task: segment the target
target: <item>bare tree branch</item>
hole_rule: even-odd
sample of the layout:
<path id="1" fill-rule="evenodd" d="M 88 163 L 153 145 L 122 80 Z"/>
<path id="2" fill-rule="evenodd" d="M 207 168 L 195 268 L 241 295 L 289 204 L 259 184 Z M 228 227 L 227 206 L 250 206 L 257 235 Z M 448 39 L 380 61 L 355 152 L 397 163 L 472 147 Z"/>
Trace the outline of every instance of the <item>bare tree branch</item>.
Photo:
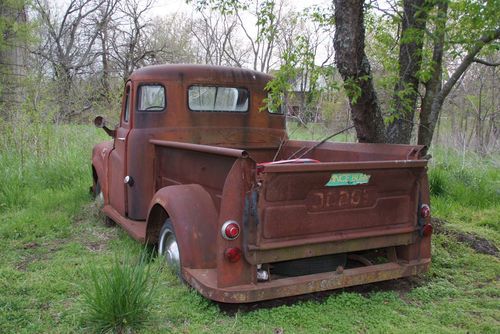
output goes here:
<path id="1" fill-rule="evenodd" d="M 477 58 L 473 58 L 473 62 L 474 62 L 488 66 L 494 67 L 499 66 L 500 66 L 500 62 L 492 63 L 494 62 L 489 62 L 485 60 Z"/>

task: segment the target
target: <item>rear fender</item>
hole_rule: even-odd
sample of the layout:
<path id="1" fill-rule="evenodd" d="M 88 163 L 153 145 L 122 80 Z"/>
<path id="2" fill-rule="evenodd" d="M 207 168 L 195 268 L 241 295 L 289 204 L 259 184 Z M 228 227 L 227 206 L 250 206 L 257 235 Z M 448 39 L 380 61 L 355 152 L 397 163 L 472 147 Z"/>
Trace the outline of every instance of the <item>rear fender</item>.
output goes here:
<path id="1" fill-rule="evenodd" d="M 195 184 L 189 185 L 180 185 L 170 186 L 160 189 L 154 196 L 151 202 L 147 220 L 146 237 L 149 243 L 156 243 L 158 240 L 159 232 L 166 219 L 170 218 L 172 222 L 181 256 L 181 263 L 183 267 L 196 269 L 205 268 L 214 268 L 216 264 L 215 252 L 212 248 L 216 247 L 217 221 L 218 215 L 212 199 L 208 192 L 202 186 Z"/>

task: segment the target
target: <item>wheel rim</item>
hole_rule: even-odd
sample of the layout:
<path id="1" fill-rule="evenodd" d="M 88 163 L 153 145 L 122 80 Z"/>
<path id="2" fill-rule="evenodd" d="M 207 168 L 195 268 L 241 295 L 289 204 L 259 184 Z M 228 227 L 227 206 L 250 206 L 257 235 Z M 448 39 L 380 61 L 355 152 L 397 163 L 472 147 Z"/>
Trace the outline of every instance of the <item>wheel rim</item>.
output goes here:
<path id="1" fill-rule="evenodd" d="M 99 208 L 104 206 L 104 198 L 103 193 L 101 190 L 97 195 L 95 200 L 97 204 L 97 205 Z"/>
<path id="2" fill-rule="evenodd" d="M 167 229 L 160 235 L 159 248 L 159 252 L 161 256 L 164 256 L 167 265 L 173 269 L 177 272 L 179 272 L 180 266 L 180 259 L 178 245 L 176 241 L 175 237 L 171 230 Z"/>

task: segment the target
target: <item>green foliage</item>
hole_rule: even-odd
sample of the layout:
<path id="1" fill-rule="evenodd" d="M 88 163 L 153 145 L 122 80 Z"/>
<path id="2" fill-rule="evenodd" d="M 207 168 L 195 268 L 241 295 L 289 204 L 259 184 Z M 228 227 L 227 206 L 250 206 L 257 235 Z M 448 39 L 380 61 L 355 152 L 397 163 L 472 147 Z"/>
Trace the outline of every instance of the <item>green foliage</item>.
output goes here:
<path id="1" fill-rule="evenodd" d="M 82 290 L 85 321 L 94 332 L 116 332 L 120 333 L 138 329 L 148 320 L 151 307 L 155 300 L 159 270 L 151 270 L 151 256 L 144 251 L 138 261 L 135 261 L 128 256 L 121 260 L 115 258 L 111 268 L 92 266 L 90 268 L 91 284 L 84 286 Z"/>

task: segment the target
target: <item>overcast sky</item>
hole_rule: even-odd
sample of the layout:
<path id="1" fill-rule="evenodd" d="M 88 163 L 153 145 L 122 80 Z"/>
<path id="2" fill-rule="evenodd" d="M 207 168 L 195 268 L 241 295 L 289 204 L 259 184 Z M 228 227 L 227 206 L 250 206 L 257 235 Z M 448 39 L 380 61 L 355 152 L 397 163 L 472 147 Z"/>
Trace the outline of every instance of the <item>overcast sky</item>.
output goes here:
<path id="1" fill-rule="evenodd" d="M 193 9 L 191 5 L 186 4 L 186 0 L 156 0 L 154 8 L 156 9 L 151 12 L 154 16 L 163 16 L 167 14 L 175 13 L 180 12 L 190 13 Z M 300 10 L 313 5 L 327 4 L 331 3 L 331 0 L 307 0 L 299 1 L 289 0 L 288 2 L 294 7 Z"/>

